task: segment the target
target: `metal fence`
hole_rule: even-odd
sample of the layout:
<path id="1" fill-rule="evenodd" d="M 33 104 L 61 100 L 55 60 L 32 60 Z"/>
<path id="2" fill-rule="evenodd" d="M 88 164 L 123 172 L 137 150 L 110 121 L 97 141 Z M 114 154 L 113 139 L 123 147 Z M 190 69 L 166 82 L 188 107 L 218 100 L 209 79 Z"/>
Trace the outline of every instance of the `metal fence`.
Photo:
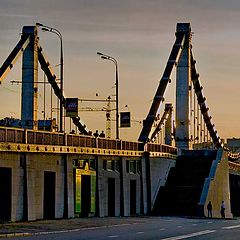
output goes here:
<path id="1" fill-rule="evenodd" d="M 126 150 L 133 151 L 144 151 L 145 146 L 146 151 L 153 152 L 164 152 L 173 154 L 177 154 L 177 149 L 168 145 L 158 144 L 149 143 L 145 145 L 141 142 L 123 141 L 125 140 L 103 138 L 83 135 L 72 134 L 60 133 L 41 131 L 37 131 L 26 129 L 10 128 L 4 127 L 0 127 L 0 142 L 20 143 L 25 144 L 50 145 L 81 147 L 97 148 L 106 149 Z"/>

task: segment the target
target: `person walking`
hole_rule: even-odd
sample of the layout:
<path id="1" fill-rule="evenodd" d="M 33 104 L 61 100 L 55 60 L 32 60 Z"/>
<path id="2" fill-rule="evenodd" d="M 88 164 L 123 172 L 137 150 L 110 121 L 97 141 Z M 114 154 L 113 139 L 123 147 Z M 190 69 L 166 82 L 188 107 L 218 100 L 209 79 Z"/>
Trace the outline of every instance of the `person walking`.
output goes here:
<path id="1" fill-rule="evenodd" d="M 222 218 L 225 218 L 225 205 L 224 201 L 222 201 L 221 206 L 221 210 L 220 211 Z"/>
<path id="2" fill-rule="evenodd" d="M 212 218 L 212 204 L 210 200 L 207 206 L 208 214 L 208 218 Z"/>

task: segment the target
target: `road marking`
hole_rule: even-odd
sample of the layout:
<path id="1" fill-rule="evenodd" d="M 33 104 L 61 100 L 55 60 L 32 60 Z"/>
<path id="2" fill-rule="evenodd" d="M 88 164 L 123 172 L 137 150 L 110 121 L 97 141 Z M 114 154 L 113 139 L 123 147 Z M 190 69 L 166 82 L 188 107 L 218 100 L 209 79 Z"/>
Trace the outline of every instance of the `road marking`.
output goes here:
<path id="1" fill-rule="evenodd" d="M 206 234 L 210 234 L 211 233 L 216 232 L 216 230 L 204 230 L 206 231 L 202 231 L 189 234 L 179 236 L 167 238 L 161 239 L 162 240 L 178 240 L 188 238 L 202 235 Z"/>
<path id="2" fill-rule="evenodd" d="M 208 222 L 207 223 L 207 224 L 211 224 L 214 223 L 210 221 Z"/>
<path id="3" fill-rule="evenodd" d="M 165 230 L 165 228 L 161 228 L 158 230 L 163 231 Z"/>
<path id="4" fill-rule="evenodd" d="M 181 226 L 177 226 L 177 228 L 182 228 L 184 226 L 179 225 Z"/>
<path id="5" fill-rule="evenodd" d="M 240 228 L 240 225 L 233 225 L 235 226 L 222 227 L 222 229 L 229 229 Z"/>
<path id="6" fill-rule="evenodd" d="M 110 235 L 112 236 L 108 236 L 108 238 L 116 238 L 120 236 L 117 235 Z"/>
<path id="7" fill-rule="evenodd" d="M 192 224 L 192 226 L 197 226 L 199 224 Z"/>
<path id="8" fill-rule="evenodd" d="M 143 234 L 145 232 L 138 232 L 135 234 Z"/>

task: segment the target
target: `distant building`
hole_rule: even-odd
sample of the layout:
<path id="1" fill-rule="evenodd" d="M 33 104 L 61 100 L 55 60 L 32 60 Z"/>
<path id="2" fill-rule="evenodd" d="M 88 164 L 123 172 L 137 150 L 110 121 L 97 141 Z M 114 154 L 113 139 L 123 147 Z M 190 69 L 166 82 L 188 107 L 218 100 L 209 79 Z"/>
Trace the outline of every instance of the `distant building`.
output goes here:
<path id="1" fill-rule="evenodd" d="M 57 131 L 57 127 L 56 120 L 55 118 L 51 120 L 38 120 L 38 130 L 42 130 L 54 132 Z M 5 118 L 0 120 L 0 126 L 9 127 L 19 128 L 23 128 L 22 126 L 24 125 L 20 119 L 16 119 L 11 117 L 12 118 L 6 117 Z"/>
<path id="2" fill-rule="evenodd" d="M 236 153 L 240 152 L 240 138 L 228 138 L 227 140 L 226 147 L 229 148 L 230 151 L 234 153 Z"/>

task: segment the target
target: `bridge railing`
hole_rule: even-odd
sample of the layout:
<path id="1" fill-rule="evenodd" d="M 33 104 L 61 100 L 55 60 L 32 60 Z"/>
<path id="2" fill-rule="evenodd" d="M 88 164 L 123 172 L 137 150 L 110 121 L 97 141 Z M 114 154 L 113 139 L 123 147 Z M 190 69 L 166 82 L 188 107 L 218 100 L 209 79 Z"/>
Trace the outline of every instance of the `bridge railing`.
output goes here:
<path id="1" fill-rule="evenodd" d="M 26 143 L 29 144 L 47 145 L 60 145 L 64 146 L 65 144 L 65 139 L 64 134 L 54 133 L 42 132 L 38 131 L 26 130 Z"/>
<path id="2" fill-rule="evenodd" d="M 67 146 L 80 147 L 87 147 L 96 148 L 97 146 L 96 139 L 90 136 L 81 135 L 69 134 L 65 134 L 66 138 L 66 144 Z"/>
<path id="3" fill-rule="evenodd" d="M 174 154 L 176 155 L 177 153 L 177 148 L 167 145 L 161 144 L 148 143 L 146 146 L 146 151 L 151 152 L 163 152 L 167 153 Z"/>
<path id="4" fill-rule="evenodd" d="M 140 142 L 134 142 L 121 140 L 115 139 L 102 138 L 98 137 L 98 138 L 90 136 L 69 134 L 65 134 L 67 135 L 67 146 L 72 146 L 89 147 L 107 149 L 125 150 L 140 151 L 144 151 L 144 144 Z"/>
<path id="5" fill-rule="evenodd" d="M 97 148 L 106 149 L 126 150 L 133 151 L 144 151 L 144 150 L 152 152 L 162 152 L 174 154 L 178 154 L 176 148 L 167 145 L 159 144 L 154 144 L 150 143 L 143 145 L 145 144 L 141 142 L 123 141 L 125 140 L 103 138 L 83 135 L 71 134 L 51 132 L 41 131 L 36 131 L 28 129 L 23 129 L 7 127 L 0 127 L 0 142 L 20 143 L 25 144 L 50 145 L 81 147 Z"/>
<path id="6" fill-rule="evenodd" d="M 0 128 L 0 142 L 7 142 L 20 143 L 24 143 L 25 139 L 25 131 L 23 129 L 7 128 Z"/>

